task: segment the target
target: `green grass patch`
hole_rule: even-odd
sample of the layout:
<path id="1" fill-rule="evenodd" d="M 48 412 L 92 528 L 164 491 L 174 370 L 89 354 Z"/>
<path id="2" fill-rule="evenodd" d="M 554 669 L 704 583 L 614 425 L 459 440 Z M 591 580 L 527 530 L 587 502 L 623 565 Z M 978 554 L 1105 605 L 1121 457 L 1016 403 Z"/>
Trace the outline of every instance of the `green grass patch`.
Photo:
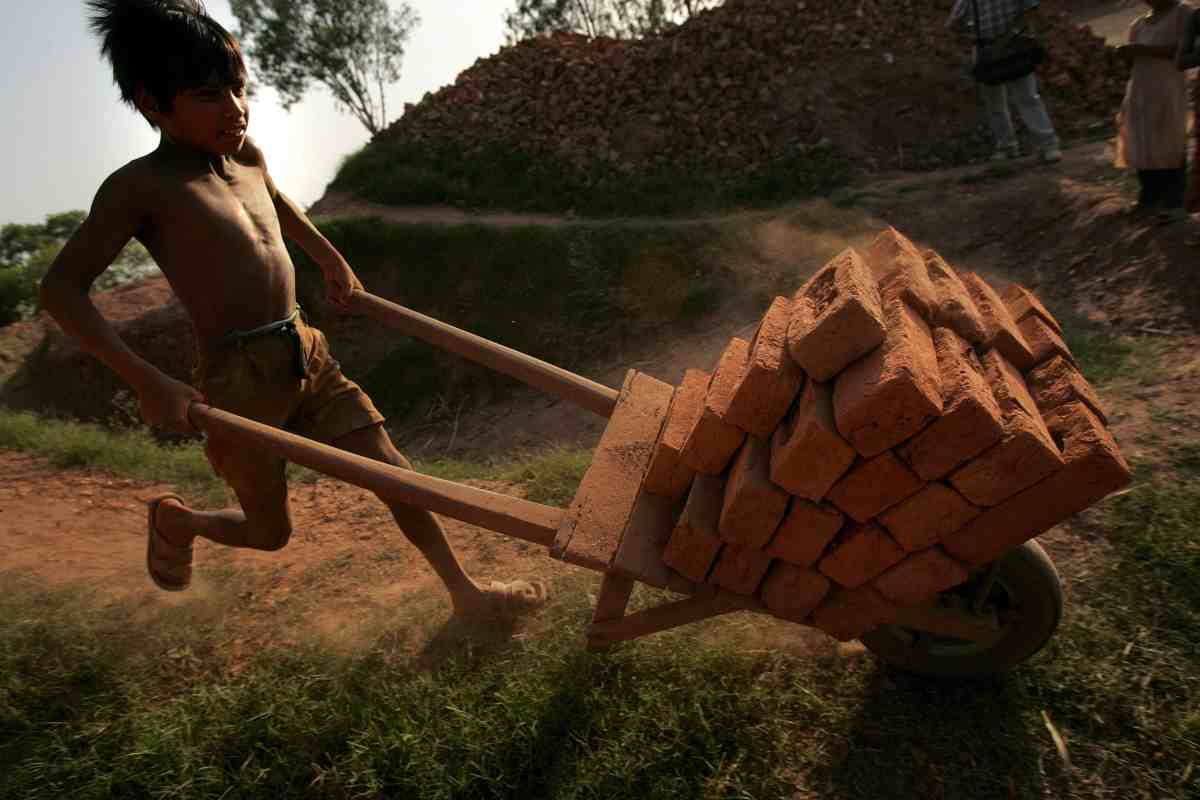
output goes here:
<path id="1" fill-rule="evenodd" d="M 533 159 L 513 149 L 495 148 L 470 156 L 451 149 L 404 147 L 376 141 L 348 158 L 342 165 L 330 188 L 353 193 L 368 200 L 396 206 L 446 204 L 462 208 L 541 212 L 573 212 L 594 217 L 653 216 L 726 210 L 737 207 L 767 207 L 810 196 L 824 194 L 848 181 L 848 165 L 831 150 L 822 149 L 767 165 L 756 174 L 716 178 L 689 170 L 649 172 L 643 170 L 632 176 L 602 170 L 597 161 L 592 174 L 581 175 L 549 159 Z"/>

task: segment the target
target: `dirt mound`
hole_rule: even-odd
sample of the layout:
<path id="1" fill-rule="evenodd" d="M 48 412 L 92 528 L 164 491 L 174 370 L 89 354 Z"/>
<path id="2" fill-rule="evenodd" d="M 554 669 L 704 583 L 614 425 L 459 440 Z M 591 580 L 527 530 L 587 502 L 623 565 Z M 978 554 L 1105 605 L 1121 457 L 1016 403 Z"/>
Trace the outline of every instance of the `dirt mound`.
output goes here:
<path id="1" fill-rule="evenodd" d="M 728 0 L 724 6 L 698 15 L 663 35 L 632 41 L 565 35 L 529 39 L 477 62 L 450 85 L 414 104 L 371 145 L 457 152 L 469 160 L 500 151 L 590 187 L 650 174 L 705 174 L 739 179 L 770 172 L 786 161 L 828 153 L 857 170 L 924 169 L 965 162 L 988 147 L 967 65 L 967 42 L 943 29 L 951 0 L 860 0 L 850 3 L 821 0 Z M 1043 30 L 1053 55 L 1039 75 L 1060 132 L 1071 137 L 1107 122 L 1120 102 L 1128 67 L 1095 34 L 1075 26 L 1068 14 L 1047 8 Z"/>

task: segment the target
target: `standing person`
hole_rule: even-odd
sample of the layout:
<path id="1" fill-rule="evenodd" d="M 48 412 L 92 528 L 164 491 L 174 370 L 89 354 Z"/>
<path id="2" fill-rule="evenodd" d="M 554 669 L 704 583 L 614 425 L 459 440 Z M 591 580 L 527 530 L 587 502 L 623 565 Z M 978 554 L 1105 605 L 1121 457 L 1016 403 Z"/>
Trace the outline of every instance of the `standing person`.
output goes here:
<path id="1" fill-rule="evenodd" d="M 1132 60 L 1131 75 L 1119 114 L 1116 166 L 1136 169 L 1140 185 L 1139 197 L 1130 212 L 1157 211 L 1159 223 L 1171 223 L 1187 216 L 1183 208 L 1186 185 L 1186 150 L 1188 106 L 1185 74 L 1175 64 L 1195 9 L 1181 0 L 1142 0 L 1152 10 L 1131 23 L 1128 42 L 1117 50 Z"/>
<path id="2" fill-rule="evenodd" d="M 284 238 L 294 241 L 323 271 L 329 302 L 339 309 L 363 286 L 345 259 L 271 179 L 262 150 L 246 135 L 249 118 L 245 66 L 237 41 L 206 13 L 198 0 L 89 0 L 93 23 L 123 98 L 161 133 L 158 148 L 115 171 L 101 184 L 87 218 L 62 249 L 40 286 L 42 306 L 87 351 L 109 366 L 137 392 L 142 418 L 153 427 L 190 433 L 189 408 L 196 400 L 328 443 L 341 449 L 409 470 L 413 466 L 397 451 L 382 424 L 384 419 L 361 388 L 343 375 L 323 333 L 307 324 L 296 305 L 295 272 Z M 175 494 L 155 498 L 148 507 L 147 566 L 151 579 L 162 589 L 178 591 L 189 587 L 196 536 L 230 547 L 278 551 L 293 533 L 283 459 L 273 454 L 214 434 L 204 449 L 215 471 L 232 487 L 242 508 L 211 512 L 192 510 Z M 174 379 L 134 353 L 100 314 L 88 296 L 89 287 L 131 238 L 138 238 L 151 253 L 191 318 L 197 345 L 196 388 Z M 544 603 L 545 587 L 539 582 L 477 584 L 462 568 L 438 519 L 426 510 L 386 501 L 400 530 L 424 556 L 447 587 L 455 614 L 470 615 L 531 609 Z"/>
<path id="3" fill-rule="evenodd" d="M 1191 162 L 1191 175 L 1185 199 L 1185 210 L 1192 213 L 1200 212 L 1200 76 L 1194 76 L 1191 87 L 1193 148 Z M 1176 56 L 1176 67 L 1182 71 L 1200 66 L 1200 13 L 1193 12 L 1189 17 L 1189 21 Z"/>
<path id="4" fill-rule="evenodd" d="M 1020 151 L 1008 106 L 1010 98 L 1016 106 L 1022 120 L 1033 136 L 1039 159 L 1046 164 L 1062 160 L 1058 137 L 1038 90 L 1036 75 L 1032 73 L 1024 77 L 994 86 L 979 84 L 980 90 L 995 148 L 992 160 L 1003 161 L 1019 157 Z M 1038 0 L 957 0 L 946 22 L 947 30 L 962 32 L 972 29 L 977 12 L 980 30 L 974 32 L 979 44 L 992 44 L 1028 25 L 1039 6 Z"/>

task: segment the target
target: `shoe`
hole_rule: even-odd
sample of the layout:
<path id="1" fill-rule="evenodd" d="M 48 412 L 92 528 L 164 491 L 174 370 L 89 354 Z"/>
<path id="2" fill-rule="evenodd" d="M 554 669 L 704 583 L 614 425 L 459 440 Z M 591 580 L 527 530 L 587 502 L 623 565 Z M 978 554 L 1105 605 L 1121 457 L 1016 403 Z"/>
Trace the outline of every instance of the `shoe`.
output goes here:
<path id="1" fill-rule="evenodd" d="M 1012 148 L 998 148 L 993 154 L 990 160 L 994 162 L 1000 162 L 1017 159 L 1019 156 L 1019 150 L 1014 147 Z"/>
<path id="2" fill-rule="evenodd" d="M 1054 147 L 1042 151 L 1040 154 L 1040 160 L 1044 163 L 1059 163 L 1062 159 L 1062 154 L 1060 148 Z"/>

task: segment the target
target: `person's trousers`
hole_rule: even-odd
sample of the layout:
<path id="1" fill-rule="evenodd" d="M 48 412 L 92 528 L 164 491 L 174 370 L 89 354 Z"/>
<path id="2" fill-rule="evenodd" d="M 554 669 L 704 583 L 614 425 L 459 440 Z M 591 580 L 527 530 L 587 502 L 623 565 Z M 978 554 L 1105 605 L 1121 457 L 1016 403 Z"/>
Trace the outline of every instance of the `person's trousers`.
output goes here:
<path id="1" fill-rule="evenodd" d="M 996 148 L 1016 150 L 1018 143 L 1009 110 L 1009 100 L 1015 105 L 1025 125 L 1034 137 L 1036 145 L 1041 152 L 1058 147 L 1058 137 L 1038 90 L 1036 75 L 1032 74 L 1010 82 L 993 86 L 978 84 Z"/>
<path id="2" fill-rule="evenodd" d="M 1185 166 L 1172 169 L 1137 170 L 1140 186 L 1138 202 L 1139 206 L 1167 209 L 1183 208 L 1187 184 L 1187 176 Z"/>

